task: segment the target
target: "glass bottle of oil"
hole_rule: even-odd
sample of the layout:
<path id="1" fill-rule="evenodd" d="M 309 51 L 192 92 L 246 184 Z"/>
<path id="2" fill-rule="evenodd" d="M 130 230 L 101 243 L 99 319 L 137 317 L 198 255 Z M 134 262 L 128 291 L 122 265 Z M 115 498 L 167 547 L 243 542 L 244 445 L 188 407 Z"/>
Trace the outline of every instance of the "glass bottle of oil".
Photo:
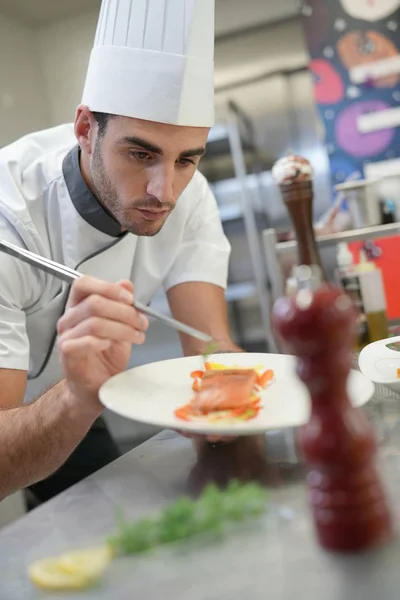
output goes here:
<path id="1" fill-rule="evenodd" d="M 360 272 L 359 275 L 361 292 L 363 300 L 364 309 L 367 319 L 370 341 L 373 342 L 388 338 L 389 333 L 385 292 L 381 270 L 377 268 L 368 271 Z"/>
<path id="2" fill-rule="evenodd" d="M 365 251 L 361 250 L 360 255 L 360 262 L 356 268 L 360 283 L 360 289 L 368 325 L 369 336 L 370 342 L 378 341 L 389 337 L 389 333 L 386 300 L 384 284 L 381 270 L 372 262 L 368 262 Z"/>
<path id="3" fill-rule="evenodd" d="M 359 276 L 356 267 L 353 262 L 353 256 L 347 243 L 342 242 L 337 245 L 337 261 L 338 267 L 335 272 L 337 282 L 351 299 L 357 311 L 357 328 L 354 343 L 354 351 L 359 352 L 370 343 L 368 324 L 363 304 Z"/>

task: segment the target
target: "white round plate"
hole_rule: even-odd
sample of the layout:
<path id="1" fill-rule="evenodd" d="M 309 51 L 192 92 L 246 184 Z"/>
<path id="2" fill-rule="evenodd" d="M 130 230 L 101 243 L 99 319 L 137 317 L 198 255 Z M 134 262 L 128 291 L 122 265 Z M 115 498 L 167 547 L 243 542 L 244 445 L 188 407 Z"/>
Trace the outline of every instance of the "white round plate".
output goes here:
<path id="1" fill-rule="evenodd" d="M 293 357 L 284 355 L 244 353 L 219 354 L 210 359 L 220 364 L 249 368 L 261 365 L 266 369 L 274 370 L 276 379 L 262 394 L 263 408 L 255 419 L 235 424 L 214 424 L 183 421 L 175 417 L 174 411 L 189 402 L 193 394 L 190 373 L 204 367 L 202 356 L 176 359 L 153 363 L 131 369 L 112 378 L 103 385 L 100 391 L 100 399 L 104 406 L 117 414 L 135 421 L 159 427 L 210 435 L 253 435 L 263 433 L 268 430 L 301 426 L 308 421 L 310 410 L 310 400 L 306 388 L 294 373 L 295 362 Z M 374 392 L 374 384 L 357 371 L 352 371 L 348 383 L 350 399 L 355 406 L 362 406 L 370 400 Z"/>
<path id="2" fill-rule="evenodd" d="M 398 346 L 400 342 L 400 336 L 398 336 L 377 341 L 366 346 L 361 352 L 359 358 L 359 367 L 361 372 L 369 379 L 375 383 L 383 384 L 396 393 L 400 393 L 400 380 L 397 373 L 400 369 L 400 351 L 391 349 L 389 345 L 394 345 Z"/>

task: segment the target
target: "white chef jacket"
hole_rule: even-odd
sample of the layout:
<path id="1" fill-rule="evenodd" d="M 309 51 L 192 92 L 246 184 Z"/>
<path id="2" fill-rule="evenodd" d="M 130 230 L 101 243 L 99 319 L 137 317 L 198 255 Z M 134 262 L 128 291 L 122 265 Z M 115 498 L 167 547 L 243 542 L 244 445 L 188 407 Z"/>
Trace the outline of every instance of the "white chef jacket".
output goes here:
<path id="1" fill-rule="evenodd" d="M 159 234 L 153 237 L 139 237 L 129 233 L 121 235 L 120 227 L 110 214 L 102 208 L 85 184 L 79 168 L 79 150 L 71 123 L 29 135 L 0 150 L 0 238 L 23 247 L 85 273 L 112 281 L 129 278 L 134 282 L 136 299 L 148 304 L 161 285 L 166 290 L 180 283 L 192 281 L 208 282 L 226 288 L 230 246 L 223 232 L 215 199 L 204 177 L 198 171 L 179 199 L 176 207 Z M 56 324 L 64 310 L 70 287 L 54 277 L 0 252 L 0 368 L 28 370 L 28 401 L 62 378 L 56 347 Z"/>

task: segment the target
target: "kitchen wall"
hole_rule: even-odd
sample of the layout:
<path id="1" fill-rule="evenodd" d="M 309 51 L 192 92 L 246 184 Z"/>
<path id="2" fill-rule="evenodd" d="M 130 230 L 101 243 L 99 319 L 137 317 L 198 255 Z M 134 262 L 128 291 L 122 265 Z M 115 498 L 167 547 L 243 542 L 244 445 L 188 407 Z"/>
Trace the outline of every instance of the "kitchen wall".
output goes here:
<path id="1" fill-rule="evenodd" d="M 298 0 L 265 0 L 248 0 L 244 3 L 243 0 L 216 0 L 216 25 L 215 29 L 217 37 L 231 34 L 256 25 L 260 26 L 267 23 L 272 23 L 299 14 L 299 9 Z"/>
<path id="2" fill-rule="evenodd" d="M 326 210 L 330 202 L 329 185 L 329 168 L 326 151 L 322 143 L 323 129 L 318 118 L 313 96 L 313 79 L 308 69 L 309 57 L 300 17 L 293 17 L 277 24 L 263 26 L 256 31 L 252 31 L 218 41 L 216 45 L 216 105 L 224 105 L 229 100 L 234 100 L 251 118 L 254 127 L 256 143 L 261 150 L 266 171 L 281 156 L 289 150 L 303 154 L 311 160 L 316 170 L 315 186 L 316 192 L 316 214 L 320 215 Z M 263 178 L 264 192 L 268 202 L 268 211 L 271 222 L 284 226 L 287 221 L 287 214 L 283 204 L 276 195 L 277 189 L 267 175 Z"/>
<path id="3" fill-rule="evenodd" d="M 44 88 L 50 104 L 50 125 L 56 125 L 73 120 L 76 107 L 80 101 L 82 93 L 91 49 L 93 43 L 98 15 L 96 11 L 79 16 L 67 19 L 39 28 L 35 32 L 36 42 L 44 78 Z"/>
<path id="4" fill-rule="evenodd" d="M 49 103 L 47 95 L 43 88 L 43 81 L 40 60 L 36 48 L 36 33 L 28 27 L 11 18 L 6 17 L 0 14 L 0 80 L 2 84 L 0 90 L 0 147 L 29 132 L 45 127 L 48 122 Z"/>

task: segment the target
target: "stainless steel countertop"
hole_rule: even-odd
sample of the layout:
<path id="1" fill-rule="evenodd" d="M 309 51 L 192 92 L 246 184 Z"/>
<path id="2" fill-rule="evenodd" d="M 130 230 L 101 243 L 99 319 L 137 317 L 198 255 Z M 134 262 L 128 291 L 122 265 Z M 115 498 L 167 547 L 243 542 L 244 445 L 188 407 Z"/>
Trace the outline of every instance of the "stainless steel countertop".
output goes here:
<path id="1" fill-rule="evenodd" d="M 297 460 L 290 432 L 277 432 L 264 437 L 242 439 L 228 446 L 204 447 L 197 454 L 191 442 L 170 432 L 163 432 L 117 461 L 0 532 L 0 600 L 59 599 L 63 598 L 107 600 L 157 599 L 192 600 L 266 600 L 288 600 L 293 598 L 323 600 L 397 600 L 400 593 L 400 543 L 397 539 L 387 547 L 356 556 L 338 556 L 324 552 L 316 544 L 307 505 L 303 469 Z M 153 513 L 185 492 L 198 493 L 208 480 L 225 480 L 230 477 L 261 480 L 270 487 L 270 499 L 265 518 L 244 530 L 237 530 L 219 542 L 201 541 L 163 549 L 147 555 L 118 559 L 110 570 L 100 588 L 88 592 L 69 595 L 45 594 L 36 590 L 27 579 L 26 568 L 31 560 L 98 543 L 115 530 L 115 506 L 121 506 L 130 519 Z M 390 397 L 374 399 L 367 409 L 376 426 L 381 445 L 380 457 L 397 524 L 400 518 L 400 400 Z"/>

